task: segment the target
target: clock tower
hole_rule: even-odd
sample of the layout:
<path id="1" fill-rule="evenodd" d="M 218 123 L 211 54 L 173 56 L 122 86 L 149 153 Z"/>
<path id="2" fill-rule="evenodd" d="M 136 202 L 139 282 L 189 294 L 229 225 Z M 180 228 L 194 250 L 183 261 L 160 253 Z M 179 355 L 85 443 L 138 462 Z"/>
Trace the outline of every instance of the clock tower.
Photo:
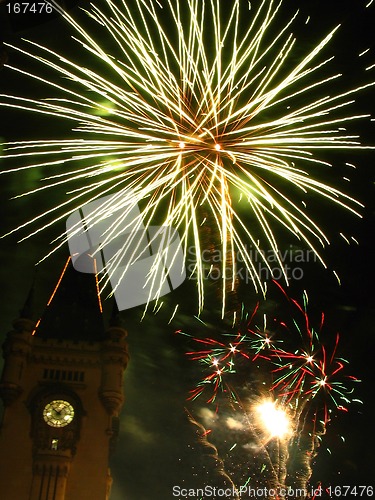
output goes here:
<path id="1" fill-rule="evenodd" d="M 113 314 L 108 328 L 104 328 L 100 299 L 97 292 L 96 275 L 76 272 L 68 262 L 43 314 L 36 323 L 31 318 L 29 307 L 30 297 L 3 346 L 4 367 L 0 385 L 0 392 L 4 405 L 3 417 L 0 430 L 0 491 L 2 500 L 105 500 L 109 498 L 111 478 L 108 462 L 119 427 L 119 415 L 123 402 L 123 376 L 128 360 L 126 333 Z"/>

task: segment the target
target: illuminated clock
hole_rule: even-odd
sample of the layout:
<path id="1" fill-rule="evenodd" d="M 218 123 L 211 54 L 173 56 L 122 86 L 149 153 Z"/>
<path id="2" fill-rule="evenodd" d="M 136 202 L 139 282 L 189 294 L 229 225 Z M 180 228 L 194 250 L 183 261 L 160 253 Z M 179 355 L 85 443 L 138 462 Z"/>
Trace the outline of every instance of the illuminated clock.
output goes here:
<path id="1" fill-rule="evenodd" d="M 44 407 L 43 414 L 43 418 L 47 424 L 53 427 L 63 427 L 71 423 L 74 417 L 74 409 L 72 405 L 68 402 L 64 400 L 53 400 Z"/>

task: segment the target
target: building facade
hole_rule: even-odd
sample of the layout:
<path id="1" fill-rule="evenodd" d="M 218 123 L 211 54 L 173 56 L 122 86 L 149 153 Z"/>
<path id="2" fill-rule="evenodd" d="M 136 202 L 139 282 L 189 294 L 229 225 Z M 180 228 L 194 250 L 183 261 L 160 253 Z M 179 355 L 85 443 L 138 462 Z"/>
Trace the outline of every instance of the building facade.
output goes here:
<path id="1" fill-rule="evenodd" d="M 30 296 L 19 318 L 14 323 L 14 329 L 8 334 L 3 347 L 4 367 L 0 385 L 0 392 L 4 405 L 4 409 L 0 432 L 0 490 L 2 500 L 104 500 L 109 498 L 111 483 L 109 459 L 119 429 L 119 415 L 123 402 L 123 376 L 129 359 L 126 340 L 126 333 L 113 314 L 108 328 L 104 327 L 100 301 L 94 276 L 77 273 L 70 264 L 65 267 L 52 297 L 39 321 L 32 321 L 30 311 Z"/>

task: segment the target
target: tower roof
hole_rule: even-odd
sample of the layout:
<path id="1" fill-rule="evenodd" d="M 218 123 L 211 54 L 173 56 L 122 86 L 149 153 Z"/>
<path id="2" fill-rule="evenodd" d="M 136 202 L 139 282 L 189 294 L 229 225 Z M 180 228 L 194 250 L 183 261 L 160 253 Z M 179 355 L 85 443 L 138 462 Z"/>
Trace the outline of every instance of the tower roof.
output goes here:
<path id="1" fill-rule="evenodd" d="M 35 275 L 34 273 L 34 278 L 28 294 L 24 304 L 21 310 L 20 311 L 20 318 L 26 319 L 30 319 L 31 321 L 33 314 L 34 297 L 35 279 Z"/>
<path id="2" fill-rule="evenodd" d="M 105 339 L 105 332 L 100 299 L 98 292 L 97 277 L 95 274 L 88 274 L 76 271 L 69 260 L 65 266 L 45 310 L 37 324 L 35 335 L 41 338 L 84 341 L 96 341 Z"/>

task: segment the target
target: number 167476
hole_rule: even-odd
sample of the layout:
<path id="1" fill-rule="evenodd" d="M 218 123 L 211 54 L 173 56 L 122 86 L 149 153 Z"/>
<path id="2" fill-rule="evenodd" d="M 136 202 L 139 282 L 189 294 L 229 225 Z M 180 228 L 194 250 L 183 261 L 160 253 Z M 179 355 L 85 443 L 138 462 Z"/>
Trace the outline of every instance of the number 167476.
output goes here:
<path id="1" fill-rule="evenodd" d="M 49 14 L 53 12 L 53 8 L 51 4 L 47 2 L 10 2 L 5 5 L 9 14 L 22 14 L 31 13 L 40 14 L 45 13 Z"/>

